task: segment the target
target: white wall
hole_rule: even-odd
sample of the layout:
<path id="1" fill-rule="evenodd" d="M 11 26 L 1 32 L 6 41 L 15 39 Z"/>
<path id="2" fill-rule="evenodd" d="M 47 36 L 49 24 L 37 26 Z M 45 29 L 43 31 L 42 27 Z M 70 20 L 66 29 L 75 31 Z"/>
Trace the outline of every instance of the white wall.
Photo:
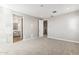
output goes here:
<path id="1" fill-rule="evenodd" d="M 38 33 L 39 26 L 38 19 L 34 17 L 30 16 L 26 16 L 25 14 L 23 22 L 23 29 L 24 39 L 31 38 L 37 38 L 39 35 L 39 31 Z"/>
<path id="2" fill-rule="evenodd" d="M 79 11 L 75 11 L 77 12 L 72 12 L 67 14 L 56 16 L 52 18 L 51 17 L 48 21 L 48 37 L 51 38 L 56 38 L 64 40 L 71 41 L 79 42 Z"/>
<path id="3" fill-rule="evenodd" d="M 11 18 L 12 20 L 11 11 L 5 8 L 0 7 L 0 43 L 6 44 L 4 43 L 12 42 L 12 34 L 13 36 L 12 31 L 13 27 L 12 29 L 13 25 L 12 27 L 12 22 Z"/>
<path id="4" fill-rule="evenodd" d="M 24 40 L 27 40 L 29 38 L 34 38 L 38 37 L 39 34 L 38 29 L 38 19 L 34 17 L 24 14 L 17 12 L 11 10 L 7 8 L 4 8 L 0 7 L 0 43 L 4 43 L 2 42 L 6 43 L 4 42 L 8 43 L 12 43 L 13 39 L 13 14 L 20 15 L 18 16 L 23 16 L 23 34 L 24 36 L 23 35 Z"/>
<path id="5" fill-rule="evenodd" d="M 38 29 L 39 29 L 38 26 L 39 26 L 39 22 L 38 18 L 31 16 L 21 13 L 13 11 L 12 10 L 12 14 L 14 14 L 19 16 L 23 16 L 23 39 L 26 40 L 33 38 L 31 39 L 36 38 L 37 38 L 39 34 Z"/>
<path id="6" fill-rule="evenodd" d="M 39 20 L 39 37 L 43 37 L 43 20 Z"/>

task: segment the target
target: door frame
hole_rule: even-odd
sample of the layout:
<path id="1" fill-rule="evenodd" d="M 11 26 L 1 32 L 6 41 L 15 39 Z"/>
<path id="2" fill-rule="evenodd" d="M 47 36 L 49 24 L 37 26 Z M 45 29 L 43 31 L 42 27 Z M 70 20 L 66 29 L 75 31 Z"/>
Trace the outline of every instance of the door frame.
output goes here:
<path id="1" fill-rule="evenodd" d="M 23 41 L 23 16 L 20 16 L 16 14 L 13 14 L 13 18 L 14 16 L 21 17 L 21 32 L 20 37 Z"/>

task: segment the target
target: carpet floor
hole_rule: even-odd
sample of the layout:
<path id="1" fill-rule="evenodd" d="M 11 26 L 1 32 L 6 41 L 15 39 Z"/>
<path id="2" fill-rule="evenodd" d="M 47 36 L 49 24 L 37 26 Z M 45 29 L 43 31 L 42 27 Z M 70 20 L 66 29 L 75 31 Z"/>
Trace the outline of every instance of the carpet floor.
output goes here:
<path id="1" fill-rule="evenodd" d="M 45 37 L 40 37 L 42 38 L 34 39 L 30 39 L 25 41 L 25 40 L 20 41 L 15 43 L 12 45 L 3 45 L 5 46 L 0 45 L 0 49 L 1 47 L 0 51 L 1 56 L 2 54 L 7 55 L 78 55 L 79 53 L 79 44 L 77 43 L 69 42 L 60 40 L 47 38 Z"/>

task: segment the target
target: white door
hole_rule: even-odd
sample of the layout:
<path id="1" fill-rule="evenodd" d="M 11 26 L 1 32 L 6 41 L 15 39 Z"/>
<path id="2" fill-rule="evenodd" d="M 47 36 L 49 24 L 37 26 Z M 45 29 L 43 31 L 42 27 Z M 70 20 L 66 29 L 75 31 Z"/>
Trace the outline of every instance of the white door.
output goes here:
<path id="1" fill-rule="evenodd" d="M 39 20 L 39 37 L 43 37 L 43 20 Z"/>

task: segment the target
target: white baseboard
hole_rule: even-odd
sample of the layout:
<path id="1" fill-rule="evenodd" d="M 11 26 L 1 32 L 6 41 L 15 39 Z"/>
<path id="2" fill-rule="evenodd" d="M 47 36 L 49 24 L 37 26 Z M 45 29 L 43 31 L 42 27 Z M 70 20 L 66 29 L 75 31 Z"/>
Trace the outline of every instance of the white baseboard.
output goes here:
<path id="1" fill-rule="evenodd" d="M 48 36 L 48 38 L 50 38 L 60 40 L 67 41 L 68 42 L 79 43 L 78 41 L 71 40 L 59 38 L 51 36 Z"/>

